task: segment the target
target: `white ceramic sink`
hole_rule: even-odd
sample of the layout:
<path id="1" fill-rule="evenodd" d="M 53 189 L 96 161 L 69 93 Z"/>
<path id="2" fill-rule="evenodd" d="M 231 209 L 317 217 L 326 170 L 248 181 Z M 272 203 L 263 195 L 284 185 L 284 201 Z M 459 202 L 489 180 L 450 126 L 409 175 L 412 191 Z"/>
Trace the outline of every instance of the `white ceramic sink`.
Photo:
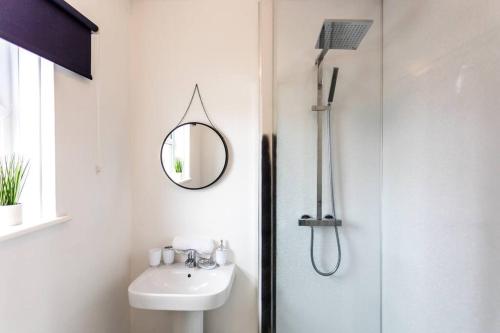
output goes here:
<path id="1" fill-rule="evenodd" d="M 223 305 L 227 300 L 229 296 L 234 278 L 235 272 L 235 265 L 233 264 L 216 268 L 212 270 L 208 270 L 197 268 L 189 268 L 185 267 L 184 263 L 177 263 L 170 265 L 163 265 L 156 268 L 149 268 L 130 284 L 128 291 L 130 305 L 135 308 L 155 310 L 192 311 L 202 311 L 214 309 Z"/>

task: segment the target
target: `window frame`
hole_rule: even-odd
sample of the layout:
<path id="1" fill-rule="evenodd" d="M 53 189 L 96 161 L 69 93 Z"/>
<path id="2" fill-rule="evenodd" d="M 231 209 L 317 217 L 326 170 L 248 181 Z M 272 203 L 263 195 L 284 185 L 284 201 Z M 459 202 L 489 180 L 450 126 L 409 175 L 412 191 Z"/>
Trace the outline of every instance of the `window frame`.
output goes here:
<path id="1" fill-rule="evenodd" d="M 0 154 L 1 158 L 14 154 L 29 160 L 29 170 L 25 186 L 19 202 L 23 204 L 23 224 L 14 226 L 0 226 L 0 241 L 17 237 L 28 233 L 71 220 L 69 216 L 57 216 L 56 211 L 55 131 L 54 64 L 32 53 L 6 41 L 0 40 L 2 47 L 8 48 L 10 57 L 0 57 L 0 61 L 7 61 L 0 68 L 11 71 L 0 87 L 10 88 L 10 92 L 2 94 L 12 97 L 7 102 L 1 103 L 8 109 L 5 113 L 3 128 L 9 129 L 10 134 L 0 139 Z"/>

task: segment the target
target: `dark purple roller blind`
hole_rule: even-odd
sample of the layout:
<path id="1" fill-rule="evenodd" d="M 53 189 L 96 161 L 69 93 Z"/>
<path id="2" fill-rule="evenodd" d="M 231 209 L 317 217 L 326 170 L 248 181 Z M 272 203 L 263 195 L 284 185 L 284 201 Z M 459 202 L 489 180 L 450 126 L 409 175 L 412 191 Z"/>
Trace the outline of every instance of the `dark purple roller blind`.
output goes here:
<path id="1" fill-rule="evenodd" d="M 24 48 L 74 72 L 91 79 L 91 32 L 99 30 L 97 26 L 64 1 L 60 0 L 0 0 L 0 37 L 12 43 Z"/>

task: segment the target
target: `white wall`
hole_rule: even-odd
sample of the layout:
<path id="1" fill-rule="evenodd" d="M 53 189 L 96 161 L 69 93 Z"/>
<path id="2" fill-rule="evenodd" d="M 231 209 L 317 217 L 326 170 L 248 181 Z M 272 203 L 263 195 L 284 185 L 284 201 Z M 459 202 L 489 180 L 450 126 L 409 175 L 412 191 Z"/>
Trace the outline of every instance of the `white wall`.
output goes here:
<path id="1" fill-rule="evenodd" d="M 99 175 L 95 175 L 96 151 L 96 108 L 95 81 L 90 81 L 57 67 L 55 75 L 56 129 L 57 207 L 59 213 L 67 213 L 74 218 L 70 222 L 12 240 L 0 243 L 0 332 L 31 333 L 49 332 L 54 333 L 122 333 L 129 332 L 127 290 L 129 279 L 130 217 L 129 157 L 128 130 L 128 27 L 129 5 L 127 1 L 74 0 L 70 2 L 96 22 L 100 26 L 101 54 L 100 67 L 96 77 L 101 79 L 102 127 L 103 172 Z"/>
<path id="2" fill-rule="evenodd" d="M 500 84 L 500 3 L 496 1 L 432 1 L 386 0 L 384 6 L 384 123 L 383 268 L 383 333 L 491 333 L 500 331 L 500 290 L 497 283 L 500 270 L 500 227 L 498 215 L 498 204 L 500 196 L 500 149 L 499 143 L 500 121 L 498 88 Z"/>
<path id="3" fill-rule="evenodd" d="M 133 114 L 133 217 L 132 280 L 147 267 L 147 248 L 169 244 L 175 235 L 198 235 L 227 240 L 234 253 L 234 261 L 239 267 L 229 302 L 221 308 L 205 314 L 205 331 L 209 333 L 257 332 L 258 236 L 257 178 L 258 174 L 258 9 L 256 0 L 164 1 L 146 1 L 133 1 L 131 27 L 131 106 Z M 161 144 L 165 136 L 179 121 L 189 101 L 195 83 L 199 84 L 204 101 L 211 118 L 227 139 L 230 152 L 230 160 L 226 175 L 215 186 L 199 191 L 189 191 L 176 186 L 162 172 L 159 157 Z M 132 310 L 132 332 L 168 332 L 172 322 L 169 313 Z M 205 120 L 198 101 L 194 101 L 189 120 Z"/>
<path id="4" fill-rule="evenodd" d="M 380 237 L 380 184 L 381 86 L 381 3 L 377 0 L 351 1 L 283 1 L 276 2 L 276 50 L 277 148 L 278 186 L 277 195 L 277 331 L 286 333 L 327 332 L 357 333 L 378 332 L 380 320 Z M 327 18 L 373 19 L 375 22 L 357 51 L 331 51 L 325 58 L 325 88 L 329 88 L 333 65 L 340 67 L 334 106 L 334 131 L 338 208 L 339 216 L 345 223 L 340 229 L 343 253 L 341 269 L 336 276 L 325 278 L 316 274 L 311 265 L 309 256 L 310 228 L 298 227 L 298 218 L 303 214 L 315 215 L 316 186 L 316 114 L 310 111 L 312 105 L 316 103 L 316 73 L 314 64 L 318 51 L 314 47 L 323 21 Z M 321 269 L 326 270 L 334 266 L 337 258 L 334 231 L 330 228 L 316 228 L 316 259 Z M 329 213 L 329 194 L 325 185 L 325 213 Z"/>

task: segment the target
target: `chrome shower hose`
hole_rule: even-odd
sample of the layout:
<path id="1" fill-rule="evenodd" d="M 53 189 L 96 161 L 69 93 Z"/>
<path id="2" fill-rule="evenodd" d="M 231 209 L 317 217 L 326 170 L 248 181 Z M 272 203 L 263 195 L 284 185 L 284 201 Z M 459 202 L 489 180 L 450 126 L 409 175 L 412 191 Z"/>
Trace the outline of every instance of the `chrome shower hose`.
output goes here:
<path id="1" fill-rule="evenodd" d="M 333 219 L 336 219 L 335 201 L 334 192 L 334 170 L 332 152 L 332 142 L 331 119 L 331 107 L 329 107 L 327 111 L 327 123 L 328 145 L 329 164 L 330 182 L 330 190 L 332 211 Z M 338 255 L 336 264 L 333 270 L 327 272 L 323 272 L 318 269 L 315 262 L 314 255 L 314 228 L 315 227 L 311 226 L 311 233 L 310 256 L 312 265 L 314 269 L 319 275 L 326 276 L 330 276 L 336 273 L 340 267 L 341 261 L 341 246 L 339 236 L 338 226 L 335 224 L 334 228 L 335 232 L 337 247 L 337 251 Z"/>

